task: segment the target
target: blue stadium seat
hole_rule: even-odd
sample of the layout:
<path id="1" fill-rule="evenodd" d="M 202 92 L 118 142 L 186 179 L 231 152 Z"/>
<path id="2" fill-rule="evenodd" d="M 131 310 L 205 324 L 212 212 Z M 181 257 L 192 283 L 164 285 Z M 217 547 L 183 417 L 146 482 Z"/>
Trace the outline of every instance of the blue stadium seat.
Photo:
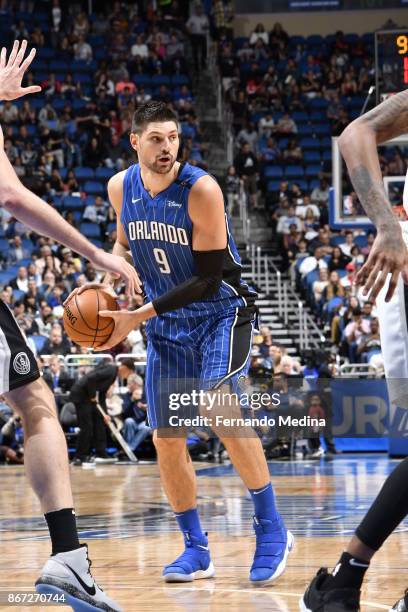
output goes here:
<path id="1" fill-rule="evenodd" d="M 99 61 L 107 58 L 107 53 L 104 47 L 100 48 L 97 48 L 93 50 L 93 56 L 95 60 Z"/>
<path id="2" fill-rule="evenodd" d="M 85 198 L 84 205 L 85 206 L 91 206 L 95 204 L 95 196 L 89 196 L 89 195 Z"/>
<path id="3" fill-rule="evenodd" d="M 92 168 L 88 167 L 76 167 L 74 170 L 75 177 L 79 180 L 85 181 L 86 180 L 91 180 L 95 177 L 95 172 Z"/>
<path id="4" fill-rule="evenodd" d="M 268 181 L 267 186 L 267 191 L 270 192 L 274 192 L 279 190 L 280 185 L 280 181 L 274 180 L 270 181 Z"/>
<path id="5" fill-rule="evenodd" d="M 298 134 L 300 137 L 313 135 L 314 131 L 314 127 L 308 124 L 302 124 L 298 125 Z"/>
<path id="6" fill-rule="evenodd" d="M 110 168 L 102 167 L 98 167 L 95 172 L 95 176 L 96 178 L 105 179 L 107 180 L 113 176 L 116 172 L 117 171 L 111 168 Z"/>
<path id="7" fill-rule="evenodd" d="M 84 186 L 84 191 L 88 194 L 99 195 L 103 195 L 105 192 L 105 187 L 101 185 L 102 184 L 96 181 L 86 181 L 85 185 Z"/>
<path id="8" fill-rule="evenodd" d="M 108 233 L 110 234 L 114 231 L 115 231 L 117 226 L 115 222 L 113 222 L 108 224 L 107 229 Z"/>
<path id="9" fill-rule="evenodd" d="M 320 35 L 310 35 L 306 38 L 306 42 L 309 46 L 314 45 L 319 45 L 323 44 L 324 40 L 322 36 Z"/>
<path id="10" fill-rule="evenodd" d="M 70 71 L 75 72 L 82 72 L 93 73 L 97 68 L 97 64 L 94 60 L 90 62 L 89 63 L 83 60 L 75 60 L 71 62 L 70 67 Z"/>
<path id="11" fill-rule="evenodd" d="M 76 196 L 66 196 L 63 200 L 63 206 L 64 210 L 69 211 L 77 211 L 81 210 L 82 211 L 84 207 L 84 202 L 80 197 Z"/>
<path id="12" fill-rule="evenodd" d="M 190 82 L 188 76 L 184 74 L 179 74 L 181 75 L 173 75 L 171 79 L 171 81 L 174 86 L 189 85 Z"/>
<path id="13" fill-rule="evenodd" d="M 317 136 L 321 136 L 330 135 L 331 133 L 331 127 L 329 123 L 325 123 L 323 124 L 315 124 L 313 127 L 313 133 L 317 135 Z"/>
<path id="14" fill-rule="evenodd" d="M 32 259 L 30 258 L 25 258 L 21 260 L 20 259 L 19 264 L 20 266 L 24 266 L 27 267 L 31 262 L 32 264 Z"/>
<path id="15" fill-rule="evenodd" d="M 310 116 L 310 120 L 314 123 L 318 123 L 327 120 L 326 114 L 325 114 L 324 110 L 315 110 L 311 112 Z"/>
<path id="16" fill-rule="evenodd" d="M 319 139 L 315 138 L 307 137 L 306 138 L 302 138 L 299 142 L 299 146 L 303 149 L 320 149 L 321 145 Z"/>
<path id="17" fill-rule="evenodd" d="M 295 182 L 303 192 L 304 191 L 308 190 L 308 181 L 307 181 L 303 179 L 298 179 L 295 181 L 293 181 L 289 183 L 289 187 L 290 189 Z"/>
<path id="18" fill-rule="evenodd" d="M 283 177 L 283 168 L 279 166 L 266 166 L 264 170 L 264 176 L 268 178 L 278 178 Z"/>
<path id="19" fill-rule="evenodd" d="M 282 139 L 281 137 L 277 139 L 277 142 L 278 146 L 281 150 L 285 150 L 287 148 L 289 140 L 287 137 L 283 137 Z"/>
<path id="20" fill-rule="evenodd" d="M 50 70 L 54 72 L 60 71 L 61 72 L 67 72 L 71 70 L 70 66 L 67 61 L 57 60 L 54 60 L 50 61 L 49 66 Z M 36 66 L 38 69 L 37 63 L 36 61 Z"/>
<path id="21" fill-rule="evenodd" d="M 153 75 L 152 78 L 152 84 L 155 85 L 165 85 L 169 86 L 170 84 L 170 77 L 166 75 Z"/>
<path id="22" fill-rule="evenodd" d="M 320 162 L 321 160 L 321 156 L 320 151 L 305 151 L 303 158 L 305 162 Z"/>
<path id="23" fill-rule="evenodd" d="M 306 40 L 305 37 L 297 35 L 295 36 L 291 36 L 289 40 L 291 45 L 296 46 L 305 44 Z"/>
<path id="24" fill-rule="evenodd" d="M 93 76 L 88 73 L 79 73 L 77 72 L 73 74 L 73 79 L 75 83 L 80 83 L 81 85 L 86 84 L 91 84 L 92 82 L 92 77 Z"/>
<path id="25" fill-rule="evenodd" d="M 321 170 L 321 165 L 315 164 L 311 165 L 306 166 L 305 173 L 306 176 L 309 177 L 314 177 L 318 175 Z"/>
<path id="26" fill-rule="evenodd" d="M 304 175 L 304 170 L 302 166 L 298 165 L 289 165 L 285 167 L 285 178 L 303 177 Z"/>
<path id="27" fill-rule="evenodd" d="M 332 155 L 331 150 L 324 150 L 323 153 L 322 157 L 323 161 L 331 161 L 332 157 Z"/>
<path id="28" fill-rule="evenodd" d="M 360 40 L 360 36 L 358 34 L 354 33 L 348 33 L 350 34 L 345 34 L 345 36 L 344 37 L 346 42 L 350 44 L 354 43 Z"/>
<path id="29" fill-rule="evenodd" d="M 86 105 L 86 101 L 82 99 L 75 99 L 72 104 L 72 106 L 74 110 L 78 110 L 84 108 Z"/>
<path id="30" fill-rule="evenodd" d="M 33 243 L 30 239 L 26 238 L 23 238 L 22 241 L 22 246 L 30 253 L 33 251 L 34 247 Z"/>
<path id="31" fill-rule="evenodd" d="M 309 120 L 309 115 L 307 112 L 303 111 L 294 111 L 291 115 L 292 119 L 296 122 L 308 122 Z"/>
<path id="32" fill-rule="evenodd" d="M 46 336 L 38 335 L 30 335 L 32 336 L 28 336 L 28 339 L 33 341 L 34 344 L 36 348 L 37 352 L 40 352 L 43 348 L 47 339 L 47 337 Z"/>
<path id="33" fill-rule="evenodd" d="M 16 275 L 14 272 L 10 273 L 9 271 L 2 271 L 4 272 L 0 272 L 0 286 L 3 286 L 8 284 Z"/>
<path id="34" fill-rule="evenodd" d="M 314 110 L 319 109 L 325 109 L 327 108 L 329 103 L 328 102 L 325 98 L 318 97 L 311 99 L 309 104 L 310 108 Z"/>
<path id="35" fill-rule="evenodd" d="M 9 243 L 7 239 L 5 238 L 0 238 L 0 251 L 4 253 L 8 253 L 9 245 Z"/>
<path id="36" fill-rule="evenodd" d="M 38 58 L 43 60 L 48 59 L 54 59 L 56 55 L 56 51 L 53 48 L 41 47 L 39 49 L 38 47 L 36 54 Z"/>
<path id="37" fill-rule="evenodd" d="M 88 40 L 89 44 L 93 47 L 103 46 L 105 43 L 105 39 L 103 36 L 93 34 L 95 35 L 92 35 L 88 36 Z"/>
<path id="38" fill-rule="evenodd" d="M 12 293 L 14 300 L 20 300 L 24 298 L 25 294 L 25 292 L 21 290 L 17 289 L 13 289 L 13 293 Z"/>
<path id="39" fill-rule="evenodd" d="M 355 109 L 361 110 L 365 102 L 365 97 L 361 96 L 355 96 L 350 100 L 349 105 L 350 108 Z"/>
<path id="40" fill-rule="evenodd" d="M 58 210 L 62 209 L 63 204 L 63 200 L 62 196 L 55 195 L 53 196 L 52 197 L 52 201 L 56 209 Z"/>
<path id="41" fill-rule="evenodd" d="M 248 42 L 249 39 L 250 38 L 241 36 L 242 37 L 236 37 L 234 40 L 234 44 L 236 49 L 238 50 L 242 48 L 245 42 Z"/>
<path id="42" fill-rule="evenodd" d="M 38 110 L 42 109 L 45 105 L 46 103 L 44 99 L 45 98 L 39 97 L 40 98 L 34 97 L 30 99 L 30 105 L 33 109 Z"/>
<path id="43" fill-rule="evenodd" d="M 141 86 L 151 85 L 152 81 L 152 79 L 150 75 L 144 74 L 136 74 L 132 76 L 132 81 L 138 85 Z"/>
<path id="44" fill-rule="evenodd" d="M 356 236 L 353 240 L 354 244 L 358 246 L 360 248 L 366 247 L 368 244 L 367 235 L 364 234 Z"/>
<path id="45" fill-rule="evenodd" d="M 100 238 L 100 230 L 99 226 L 93 223 L 84 222 L 80 224 L 80 230 L 81 234 L 82 234 L 88 238 Z"/>
<path id="46" fill-rule="evenodd" d="M 343 243 L 345 242 L 345 240 L 344 236 L 338 235 L 336 236 L 332 236 L 330 239 L 330 245 L 334 247 L 334 246 L 338 246 Z"/>
<path id="47" fill-rule="evenodd" d="M 67 176 L 68 172 L 68 168 L 64 167 L 63 168 L 59 168 L 59 172 L 62 179 L 65 180 Z"/>
<path id="48" fill-rule="evenodd" d="M 331 137 L 327 136 L 322 138 L 321 137 L 320 142 L 321 148 L 330 148 L 330 150 L 332 145 L 332 141 Z"/>
<path id="49" fill-rule="evenodd" d="M 315 188 L 320 186 L 320 180 L 316 178 L 314 179 L 309 181 L 309 190 L 311 191 Z"/>
<path id="50" fill-rule="evenodd" d="M 33 70 L 34 78 L 35 82 L 39 82 L 40 83 L 43 81 L 47 81 L 49 77 L 49 72 L 48 70 L 43 72 L 38 72 L 35 70 Z"/>
<path id="51" fill-rule="evenodd" d="M 46 71 L 50 69 L 49 64 L 47 61 L 39 59 L 38 56 L 38 52 L 36 57 L 34 67 L 35 67 L 35 71 Z"/>

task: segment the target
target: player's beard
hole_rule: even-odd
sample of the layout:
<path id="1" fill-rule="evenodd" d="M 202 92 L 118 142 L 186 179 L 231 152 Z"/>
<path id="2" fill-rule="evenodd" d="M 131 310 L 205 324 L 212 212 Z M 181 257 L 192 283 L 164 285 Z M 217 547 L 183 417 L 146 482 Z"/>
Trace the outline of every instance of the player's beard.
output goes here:
<path id="1" fill-rule="evenodd" d="M 146 164 L 150 171 L 154 172 L 158 174 L 166 174 L 171 172 L 175 163 L 175 158 L 171 154 L 168 154 L 157 157 L 155 162 L 150 164 Z M 167 162 L 163 161 L 159 161 L 163 158 L 168 158 Z"/>

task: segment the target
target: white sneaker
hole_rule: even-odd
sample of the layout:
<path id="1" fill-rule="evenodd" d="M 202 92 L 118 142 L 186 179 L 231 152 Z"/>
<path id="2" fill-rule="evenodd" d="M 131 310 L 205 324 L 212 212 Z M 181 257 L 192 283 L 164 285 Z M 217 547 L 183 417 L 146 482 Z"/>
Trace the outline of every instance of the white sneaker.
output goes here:
<path id="1" fill-rule="evenodd" d="M 42 570 L 41 575 L 35 583 L 36 592 L 46 594 L 65 595 L 66 601 L 75 612 L 88 612 L 100 610 L 107 612 L 122 612 L 121 608 L 111 599 L 107 596 L 94 580 L 90 572 L 91 563 L 88 557 L 88 549 L 86 544 L 82 544 L 79 548 L 72 551 L 57 554 L 49 558 Z"/>
<path id="2" fill-rule="evenodd" d="M 310 456 L 311 459 L 317 459 L 323 457 L 324 457 L 325 453 L 324 449 L 321 446 L 319 449 L 312 454 Z"/>
<path id="3" fill-rule="evenodd" d="M 94 459 L 95 463 L 98 464 L 113 464 L 118 462 L 118 459 L 115 457 L 109 457 L 111 456 L 104 457 L 96 456 Z"/>

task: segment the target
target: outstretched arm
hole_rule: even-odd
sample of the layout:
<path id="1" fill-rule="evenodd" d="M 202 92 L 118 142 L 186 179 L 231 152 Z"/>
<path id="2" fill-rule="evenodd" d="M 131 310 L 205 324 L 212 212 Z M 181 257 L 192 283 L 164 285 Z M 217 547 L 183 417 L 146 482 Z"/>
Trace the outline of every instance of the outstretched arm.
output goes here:
<path id="1" fill-rule="evenodd" d="M 390 300 L 395 290 L 400 272 L 402 272 L 405 282 L 408 282 L 408 260 L 407 249 L 403 240 L 400 227 L 385 192 L 377 149 L 378 145 L 397 136 L 408 134 L 408 89 L 388 99 L 371 111 L 351 123 L 344 131 L 339 139 L 340 150 L 345 160 L 353 186 L 365 211 L 377 228 L 377 236 L 366 263 L 359 272 L 356 279 L 359 284 L 364 284 L 364 294 L 371 292 L 370 296 L 373 301 L 386 282 L 388 274 L 392 274 L 385 300 Z"/>

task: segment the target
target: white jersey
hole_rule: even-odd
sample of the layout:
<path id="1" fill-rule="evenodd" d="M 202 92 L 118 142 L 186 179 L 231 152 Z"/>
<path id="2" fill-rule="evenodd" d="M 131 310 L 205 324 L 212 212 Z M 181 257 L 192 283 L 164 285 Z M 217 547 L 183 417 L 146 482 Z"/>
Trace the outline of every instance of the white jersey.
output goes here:
<path id="1" fill-rule="evenodd" d="M 380 327 L 381 343 L 385 372 L 387 379 L 390 402 L 391 416 L 396 404 L 408 409 L 408 287 L 404 284 L 401 274 L 391 302 L 385 303 L 385 297 L 388 287 L 388 281 L 381 291 L 376 301 Z M 408 171 L 404 186 L 403 201 L 403 206 L 408 215 Z M 408 221 L 400 222 L 404 241 L 408 248 Z"/>

